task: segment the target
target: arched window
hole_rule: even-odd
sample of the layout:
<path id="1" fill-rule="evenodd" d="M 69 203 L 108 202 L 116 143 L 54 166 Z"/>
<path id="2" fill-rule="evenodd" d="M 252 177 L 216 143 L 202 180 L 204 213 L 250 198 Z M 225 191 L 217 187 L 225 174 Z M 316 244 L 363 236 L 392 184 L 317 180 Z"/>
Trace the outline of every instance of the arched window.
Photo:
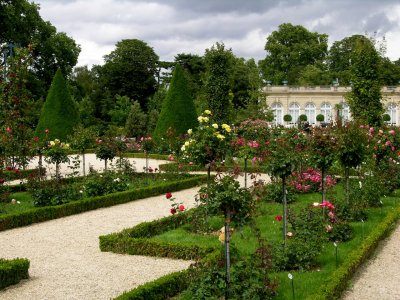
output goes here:
<path id="1" fill-rule="evenodd" d="M 307 103 L 305 107 L 305 114 L 307 117 L 307 121 L 311 124 L 315 124 L 316 120 L 316 106 L 312 103 Z"/>
<path id="2" fill-rule="evenodd" d="M 340 115 L 342 119 L 343 122 L 346 122 L 350 121 L 350 109 L 347 103 L 346 102 L 342 102 L 341 105 Z"/>
<path id="3" fill-rule="evenodd" d="M 272 110 L 274 115 L 274 121 L 275 125 L 279 125 L 283 124 L 283 109 L 282 104 L 276 102 L 272 104 L 271 107 Z"/>
<path id="4" fill-rule="evenodd" d="M 390 121 L 386 122 L 388 124 L 396 125 L 397 123 L 397 108 L 396 104 L 392 102 L 388 104 L 386 112 L 390 117 Z"/>
<path id="5" fill-rule="evenodd" d="M 325 103 L 322 104 L 320 110 L 322 115 L 324 115 L 324 122 L 328 123 L 332 121 L 332 108 L 330 104 L 325 102 Z"/>
<path id="6" fill-rule="evenodd" d="M 291 103 L 289 107 L 289 113 L 292 117 L 292 123 L 297 123 L 300 115 L 300 106 L 296 103 Z"/>

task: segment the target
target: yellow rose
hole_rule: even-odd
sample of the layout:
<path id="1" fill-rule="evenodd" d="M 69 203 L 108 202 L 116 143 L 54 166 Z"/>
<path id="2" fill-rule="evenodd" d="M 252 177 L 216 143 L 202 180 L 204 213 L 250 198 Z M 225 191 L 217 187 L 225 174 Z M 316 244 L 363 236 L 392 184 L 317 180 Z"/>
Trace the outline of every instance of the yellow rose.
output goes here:
<path id="1" fill-rule="evenodd" d="M 187 133 L 190 135 L 193 133 L 192 129 L 188 129 Z"/>
<path id="2" fill-rule="evenodd" d="M 218 129 L 218 124 L 214 123 L 213 125 L 212 123 L 212 127 L 216 129 Z"/>
<path id="3" fill-rule="evenodd" d="M 204 113 L 208 115 L 211 115 L 211 111 L 209 110 L 205 110 Z"/>

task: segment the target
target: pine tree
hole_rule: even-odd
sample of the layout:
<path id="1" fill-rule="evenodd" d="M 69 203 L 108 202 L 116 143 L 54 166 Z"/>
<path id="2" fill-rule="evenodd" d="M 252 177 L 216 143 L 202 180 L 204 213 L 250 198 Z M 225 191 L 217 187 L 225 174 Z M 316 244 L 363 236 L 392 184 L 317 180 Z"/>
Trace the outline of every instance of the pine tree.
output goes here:
<path id="1" fill-rule="evenodd" d="M 57 71 L 54 77 L 45 102 L 43 106 L 38 124 L 36 128 L 36 136 L 43 138 L 45 137 L 45 129 L 49 130 L 48 136 L 51 140 L 56 138 L 63 141 L 67 140 L 67 136 L 73 134 L 73 128 L 77 126 L 80 122 L 78 108 L 71 96 L 68 89 L 67 84 L 60 70 Z"/>
<path id="2" fill-rule="evenodd" d="M 178 63 L 175 68 L 169 89 L 163 103 L 160 115 L 153 135 L 156 140 L 161 139 L 169 128 L 173 129 L 177 135 L 186 133 L 188 129 L 197 127 L 197 116 L 195 107 L 184 71 Z"/>

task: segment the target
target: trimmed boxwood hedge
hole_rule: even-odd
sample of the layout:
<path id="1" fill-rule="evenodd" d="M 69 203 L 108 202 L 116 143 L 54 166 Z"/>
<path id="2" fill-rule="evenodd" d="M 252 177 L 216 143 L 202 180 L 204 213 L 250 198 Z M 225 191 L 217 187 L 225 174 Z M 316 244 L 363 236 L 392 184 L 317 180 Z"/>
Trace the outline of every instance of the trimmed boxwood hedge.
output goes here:
<path id="1" fill-rule="evenodd" d="M 195 165 L 181 165 L 181 168 L 177 167 L 180 165 L 177 163 L 168 163 L 164 164 L 160 164 L 158 168 L 162 171 L 175 172 L 188 172 L 201 171 L 206 172 L 207 168 L 203 166 Z M 247 172 L 249 173 L 256 172 L 260 172 L 260 169 L 252 166 L 247 166 Z M 228 165 L 230 166 L 219 166 L 218 169 L 220 171 L 227 171 L 232 170 L 232 165 Z M 216 172 L 216 168 L 212 168 L 211 170 Z M 244 167 L 245 166 L 242 166 L 242 172 Z"/>
<path id="2" fill-rule="evenodd" d="M 29 275 L 28 271 L 30 264 L 29 260 L 21 258 L 18 258 L 10 260 L 2 259 L 0 257 L 0 290 L 5 288 L 11 285 L 16 284 L 23 279 L 28 279 Z"/>
<path id="3" fill-rule="evenodd" d="M 114 299 L 119 300 L 145 300 L 143 299 L 162 300 L 177 295 L 181 291 L 188 287 L 188 279 L 187 281 L 188 271 L 186 270 L 180 272 L 176 272 L 163 276 L 158 279 L 139 286 L 139 287 L 128 292 L 125 292 L 121 295 Z"/>
<path id="4" fill-rule="evenodd" d="M 379 242 L 389 235 L 391 231 L 395 228 L 400 216 L 400 208 L 398 208 L 387 215 L 385 219 L 370 233 L 360 247 L 349 254 L 341 265 L 326 281 L 322 286 L 322 288 L 317 294 L 307 297 L 307 300 L 331 300 L 340 298 L 341 294 L 348 288 L 347 284 L 358 269 L 373 253 L 379 244 Z"/>
<path id="5" fill-rule="evenodd" d="M 164 257 L 190 260 L 203 258 L 218 249 L 211 247 L 203 247 L 200 245 L 192 245 L 190 246 L 177 243 L 172 243 L 149 240 L 152 237 L 167 231 L 175 229 L 184 224 L 184 221 L 191 217 L 193 210 L 190 210 L 186 212 L 166 217 L 161 219 L 149 222 L 144 222 L 130 229 L 126 229 L 119 233 L 115 233 L 99 237 L 100 241 L 100 247 L 101 251 L 106 251 L 118 253 L 125 253 L 133 255 L 139 255 Z"/>
<path id="6" fill-rule="evenodd" d="M 166 182 L 155 186 L 142 188 L 115 193 L 97 197 L 89 198 L 77 201 L 70 202 L 62 205 L 34 208 L 24 212 L 9 214 L 0 216 L 0 231 L 32 224 L 75 214 L 99 208 L 107 207 L 128 202 L 135 200 L 158 195 L 165 193 L 184 189 L 205 183 L 207 180 L 207 175 L 199 175 L 183 180 Z"/>

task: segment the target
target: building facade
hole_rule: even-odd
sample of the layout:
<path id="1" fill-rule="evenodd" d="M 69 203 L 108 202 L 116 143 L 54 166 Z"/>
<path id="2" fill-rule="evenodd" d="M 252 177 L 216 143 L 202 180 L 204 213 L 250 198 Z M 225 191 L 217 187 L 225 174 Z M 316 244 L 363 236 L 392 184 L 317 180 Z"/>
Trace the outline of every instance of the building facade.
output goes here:
<path id="1" fill-rule="evenodd" d="M 274 86 L 266 86 L 263 90 L 266 95 L 266 102 L 268 106 L 274 113 L 274 123 L 277 125 L 293 125 L 297 123 L 300 115 L 307 115 L 307 121 L 311 124 L 317 124 L 317 115 L 324 115 L 324 122 L 329 123 L 336 122 L 339 118 L 343 121 L 347 121 L 351 119 L 351 113 L 345 98 L 346 94 L 351 91 L 351 87 L 322 86 L 310 87 Z M 386 112 L 390 117 L 389 124 L 400 125 L 400 87 L 382 87 L 383 103 Z M 287 124 L 284 121 L 284 115 L 289 115 L 293 118 L 291 122 Z"/>

